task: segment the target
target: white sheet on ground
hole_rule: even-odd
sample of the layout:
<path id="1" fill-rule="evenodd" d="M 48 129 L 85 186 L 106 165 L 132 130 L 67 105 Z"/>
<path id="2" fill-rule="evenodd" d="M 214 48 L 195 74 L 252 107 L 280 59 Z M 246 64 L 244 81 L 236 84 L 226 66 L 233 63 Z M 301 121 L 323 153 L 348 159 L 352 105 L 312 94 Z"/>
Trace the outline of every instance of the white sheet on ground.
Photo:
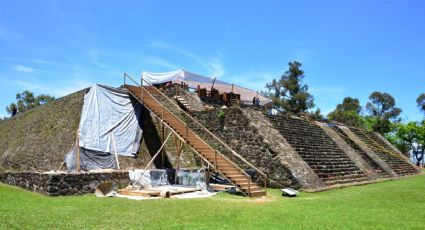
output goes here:
<path id="1" fill-rule="evenodd" d="M 115 143 L 117 154 L 124 156 L 135 156 L 138 152 L 142 135 L 142 130 L 139 124 L 141 109 L 139 104 L 133 105 L 127 92 L 123 90 L 115 88 L 99 85 L 93 85 L 84 98 L 84 104 L 79 127 L 79 131 L 80 139 L 79 146 L 88 149 L 114 154 L 113 139 Z"/>

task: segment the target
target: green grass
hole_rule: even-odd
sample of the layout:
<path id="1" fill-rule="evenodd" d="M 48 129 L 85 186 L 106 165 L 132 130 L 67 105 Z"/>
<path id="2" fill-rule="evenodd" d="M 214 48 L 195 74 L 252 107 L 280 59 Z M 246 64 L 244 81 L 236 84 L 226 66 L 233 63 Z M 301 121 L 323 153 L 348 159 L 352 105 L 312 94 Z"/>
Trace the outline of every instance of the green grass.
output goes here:
<path id="1" fill-rule="evenodd" d="M 0 229 L 48 229 L 52 228 L 71 229 L 221 229 L 425 229 L 425 174 L 413 177 L 399 180 L 316 193 L 301 193 L 298 197 L 292 198 L 282 197 L 280 191 L 271 189 L 267 198 L 253 199 L 225 194 L 221 194 L 215 197 L 203 199 L 170 199 L 135 201 L 117 198 L 97 198 L 93 195 L 89 195 L 69 197 L 47 197 L 2 184 L 0 184 Z"/>

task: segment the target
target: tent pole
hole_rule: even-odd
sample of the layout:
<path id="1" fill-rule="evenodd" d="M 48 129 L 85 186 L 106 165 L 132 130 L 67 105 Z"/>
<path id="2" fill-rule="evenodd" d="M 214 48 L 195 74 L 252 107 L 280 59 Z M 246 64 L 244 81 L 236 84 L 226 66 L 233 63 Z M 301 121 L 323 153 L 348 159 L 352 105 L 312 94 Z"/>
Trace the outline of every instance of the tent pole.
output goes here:
<path id="1" fill-rule="evenodd" d="M 176 143 L 177 156 L 176 169 L 175 184 L 177 184 L 177 171 L 179 170 L 180 166 L 181 151 L 183 147 L 184 143 L 185 142 L 182 142 L 179 138 L 178 143 Z"/>
<path id="2" fill-rule="evenodd" d="M 164 168 L 164 149 L 162 149 L 161 154 L 161 167 Z M 165 126 L 163 121 L 162 123 L 162 139 L 164 142 L 165 134 Z"/>
<path id="3" fill-rule="evenodd" d="M 77 149 L 77 157 L 76 162 L 77 160 L 76 164 L 77 172 L 80 172 L 80 155 L 79 140 L 79 129 L 77 129 L 76 147 Z"/>
<path id="4" fill-rule="evenodd" d="M 149 167 L 153 162 L 159 154 L 165 145 L 172 133 L 170 131 L 170 133 L 166 139 L 163 143 L 160 148 L 157 152 L 152 158 L 151 160 L 145 168 L 144 170 L 147 170 Z"/>
<path id="5" fill-rule="evenodd" d="M 120 166 L 117 153 L 116 145 L 113 133 L 111 132 L 112 143 L 114 148 L 114 152 L 115 158 L 117 165 L 117 169 L 120 169 Z"/>
<path id="6" fill-rule="evenodd" d="M 216 81 L 216 77 L 214 77 L 211 87 L 210 93 L 210 97 L 211 97 L 211 93 L 214 87 L 215 81 Z"/>
<path id="7" fill-rule="evenodd" d="M 145 168 L 144 171 L 146 171 L 150 166 L 153 162 L 158 156 L 162 149 L 165 145 L 172 133 L 171 131 L 167 138 L 163 143 L 160 148 L 157 152 L 152 158 Z M 134 183 L 133 187 L 134 189 L 134 185 L 135 185 L 140 182 L 140 181 L 142 177 L 141 177 L 135 182 L 137 183 Z M 143 173 L 142 176 L 144 173 L 143 171 Z"/>

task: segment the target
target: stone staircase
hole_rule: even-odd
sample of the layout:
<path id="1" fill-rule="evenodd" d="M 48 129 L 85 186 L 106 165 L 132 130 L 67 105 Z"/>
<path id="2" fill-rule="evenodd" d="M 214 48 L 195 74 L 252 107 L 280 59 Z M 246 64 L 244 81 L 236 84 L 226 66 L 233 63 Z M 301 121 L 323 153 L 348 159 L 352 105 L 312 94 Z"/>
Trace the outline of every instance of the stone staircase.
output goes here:
<path id="1" fill-rule="evenodd" d="M 245 195 L 252 197 L 256 197 L 265 195 L 266 191 L 255 183 L 247 173 L 227 157 L 208 144 L 190 128 L 178 116 L 179 113 L 184 113 L 178 106 L 171 101 L 155 87 L 149 86 L 144 87 L 124 85 L 131 95 L 157 116 L 182 139 L 202 158 L 215 168 L 217 172 L 218 172 L 234 185 Z M 265 176 L 265 173 L 258 172 L 260 173 Z M 249 164 L 246 160 L 245 164 Z M 239 155 L 234 158 L 240 157 Z"/>
<path id="2" fill-rule="evenodd" d="M 172 98 L 177 101 L 180 106 L 187 111 L 203 111 L 204 107 L 203 103 L 197 94 L 181 88 L 181 86 L 175 83 L 172 87 L 168 88 L 164 91 L 164 94 L 170 98 Z"/>
<path id="3" fill-rule="evenodd" d="M 345 142 L 359 154 L 371 167 L 376 174 L 378 174 L 379 177 L 388 177 L 388 174 L 365 152 L 352 140 L 337 126 L 332 126 L 333 130 L 335 130 L 341 138 L 343 138 Z"/>
<path id="4" fill-rule="evenodd" d="M 195 109 L 193 109 L 191 105 L 187 102 L 185 98 L 179 95 L 175 95 L 177 96 L 174 96 L 174 99 L 188 111 L 195 111 Z"/>
<path id="5" fill-rule="evenodd" d="M 359 137 L 361 141 L 362 141 L 370 148 L 383 160 L 400 176 L 408 175 L 417 173 L 417 171 L 412 164 L 409 163 L 402 157 L 397 153 L 390 148 L 387 144 L 377 137 L 374 133 L 365 131 L 354 127 L 350 127 L 350 130 Z"/>
<path id="6" fill-rule="evenodd" d="M 370 180 L 351 160 L 324 132 L 320 127 L 308 121 L 296 118 L 283 116 L 272 116 L 268 115 L 268 117 L 275 127 L 303 159 L 324 182 L 327 186 L 365 181 Z"/>

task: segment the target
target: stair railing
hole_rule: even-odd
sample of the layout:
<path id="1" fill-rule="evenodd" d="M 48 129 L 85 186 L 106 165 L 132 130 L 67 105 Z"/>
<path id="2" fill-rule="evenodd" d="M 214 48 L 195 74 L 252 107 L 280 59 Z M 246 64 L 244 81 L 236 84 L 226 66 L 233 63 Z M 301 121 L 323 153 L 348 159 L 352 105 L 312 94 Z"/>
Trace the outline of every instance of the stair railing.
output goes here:
<path id="1" fill-rule="evenodd" d="M 152 89 L 153 89 L 177 108 L 180 115 L 183 114 L 199 127 L 206 133 L 210 135 L 213 139 L 222 145 L 227 151 L 231 153 L 232 161 L 226 156 L 222 153 L 218 152 L 221 157 L 226 159 L 237 168 L 243 172 L 248 178 L 252 179 L 252 177 L 248 174 L 236 164 L 234 162 L 234 157 L 240 160 L 245 164 L 256 171 L 263 179 L 264 184 L 263 186 L 265 190 L 267 186 L 268 179 L 267 175 L 261 171 L 232 149 L 218 137 L 206 128 L 189 114 L 178 106 L 175 101 L 172 100 L 162 92 L 155 87 L 151 85 L 151 83 L 142 78 L 141 79 L 142 84 L 138 84 L 133 78 L 126 73 L 124 73 L 124 86 L 126 83 L 126 78 L 128 78 L 132 81 L 138 86 L 141 87 L 141 97 L 142 101 L 144 96 L 144 91 L 147 93 L 162 106 L 162 110 L 164 107 L 160 101 L 147 90 L 145 90 L 143 90 L 147 88 L 142 85 L 145 83 Z M 188 140 L 188 128 L 187 124 L 177 117 L 170 111 L 173 116 L 181 122 L 186 125 L 186 140 Z M 203 142 L 209 146 L 211 145 L 205 142 L 202 138 L 198 138 Z M 250 194 L 250 188 L 248 188 L 249 192 Z M 194 134 L 199 137 L 195 132 Z"/>

